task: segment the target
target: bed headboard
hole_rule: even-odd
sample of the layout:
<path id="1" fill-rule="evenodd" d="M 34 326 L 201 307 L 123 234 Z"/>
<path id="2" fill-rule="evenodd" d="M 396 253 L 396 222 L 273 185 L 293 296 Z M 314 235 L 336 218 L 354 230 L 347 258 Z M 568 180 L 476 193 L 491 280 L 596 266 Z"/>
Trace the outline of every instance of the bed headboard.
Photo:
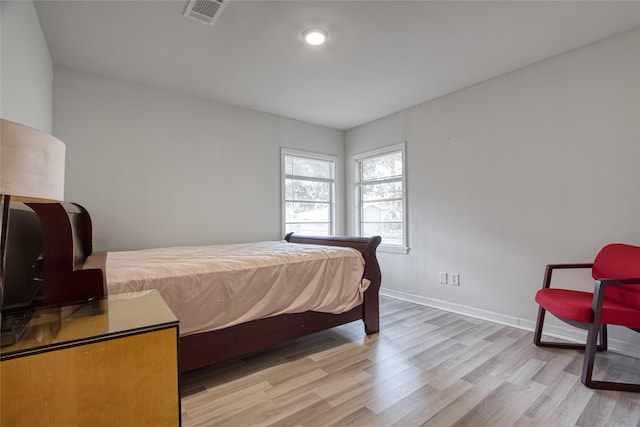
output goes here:
<path id="1" fill-rule="evenodd" d="M 106 253 L 94 254 L 92 246 L 92 229 L 90 216 L 86 210 L 78 204 L 58 203 L 26 203 L 38 216 L 42 229 L 42 251 L 43 265 L 42 269 L 43 289 L 43 299 L 42 304 L 48 306 L 66 304 L 106 296 L 105 286 L 104 263 L 106 259 Z M 86 262 L 91 255 L 91 263 Z"/>

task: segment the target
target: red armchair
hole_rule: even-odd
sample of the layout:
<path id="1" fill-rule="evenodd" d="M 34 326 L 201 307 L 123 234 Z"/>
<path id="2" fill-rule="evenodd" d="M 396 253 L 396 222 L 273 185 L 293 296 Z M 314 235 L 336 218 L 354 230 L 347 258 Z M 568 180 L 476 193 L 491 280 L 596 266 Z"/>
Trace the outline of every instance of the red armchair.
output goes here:
<path id="1" fill-rule="evenodd" d="M 621 325 L 640 333 L 640 247 L 623 244 L 610 244 L 601 249 L 593 263 L 573 264 L 551 264 L 546 267 L 543 286 L 536 294 L 535 300 L 539 305 L 539 312 L 534 337 L 534 344 L 541 347 L 584 349 L 585 353 L 581 381 L 589 388 L 640 392 L 640 384 L 634 384 L 605 381 L 597 381 L 592 379 L 596 351 L 607 351 L 607 325 Z M 542 331 L 546 310 L 565 322 L 588 331 L 586 345 L 542 341 Z M 591 268 L 595 284 L 593 293 L 550 287 L 552 272 L 557 269 L 574 269 L 576 268 Z"/>

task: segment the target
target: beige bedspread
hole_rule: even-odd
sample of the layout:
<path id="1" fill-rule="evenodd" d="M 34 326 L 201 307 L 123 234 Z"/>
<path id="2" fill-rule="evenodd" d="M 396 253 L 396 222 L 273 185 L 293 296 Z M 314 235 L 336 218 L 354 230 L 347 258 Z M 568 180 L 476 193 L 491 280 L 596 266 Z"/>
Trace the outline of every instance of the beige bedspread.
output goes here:
<path id="1" fill-rule="evenodd" d="M 106 264 L 106 277 L 110 294 L 151 289 L 157 289 L 180 321 L 180 332 L 182 336 L 226 327 L 252 320 L 285 313 L 292 313 L 310 310 L 332 313 L 345 312 L 361 303 L 369 282 L 362 278 L 364 263 L 362 255 L 355 249 L 272 241 L 247 244 L 178 247 L 108 252 Z"/>

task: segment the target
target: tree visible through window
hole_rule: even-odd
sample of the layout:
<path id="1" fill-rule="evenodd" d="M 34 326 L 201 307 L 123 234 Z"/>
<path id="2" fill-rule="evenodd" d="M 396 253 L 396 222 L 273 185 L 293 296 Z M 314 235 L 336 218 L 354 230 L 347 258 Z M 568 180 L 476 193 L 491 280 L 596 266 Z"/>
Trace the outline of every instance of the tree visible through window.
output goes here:
<path id="1" fill-rule="evenodd" d="M 405 226 L 404 173 L 404 145 L 397 145 L 384 150 L 363 154 L 355 157 L 356 164 L 357 222 L 359 235 L 366 237 L 380 235 L 384 245 L 406 246 Z"/>
<path id="2" fill-rule="evenodd" d="M 332 235 L 334 228 L 334 207 L 335 161 L 333 157 L 283 150 L 284 227 L 285 233 L 294 232 L 298 234 L 317 235 Z"/>

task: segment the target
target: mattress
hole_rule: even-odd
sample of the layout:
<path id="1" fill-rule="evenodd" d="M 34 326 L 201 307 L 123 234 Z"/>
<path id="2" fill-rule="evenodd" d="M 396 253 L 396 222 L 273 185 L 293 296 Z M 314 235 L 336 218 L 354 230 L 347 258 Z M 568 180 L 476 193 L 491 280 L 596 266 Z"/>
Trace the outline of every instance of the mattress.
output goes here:
<path id="1" fill-rule="evenodd" d="M 179 320 L 181 336 L 224 328 L 252 320 L 288 313 L 304 312 L 310 310 L 336 314 L 344 312 L 362 303 L 364 293 L 370 282 L 363 278 L 364 260 L 360 252 L 351 248 L 270 241 L 257 243 L 202 246 L 189 246 L 108 252 L 106 264 L 106 277 L 109 294 L 157 289 Z"/>

